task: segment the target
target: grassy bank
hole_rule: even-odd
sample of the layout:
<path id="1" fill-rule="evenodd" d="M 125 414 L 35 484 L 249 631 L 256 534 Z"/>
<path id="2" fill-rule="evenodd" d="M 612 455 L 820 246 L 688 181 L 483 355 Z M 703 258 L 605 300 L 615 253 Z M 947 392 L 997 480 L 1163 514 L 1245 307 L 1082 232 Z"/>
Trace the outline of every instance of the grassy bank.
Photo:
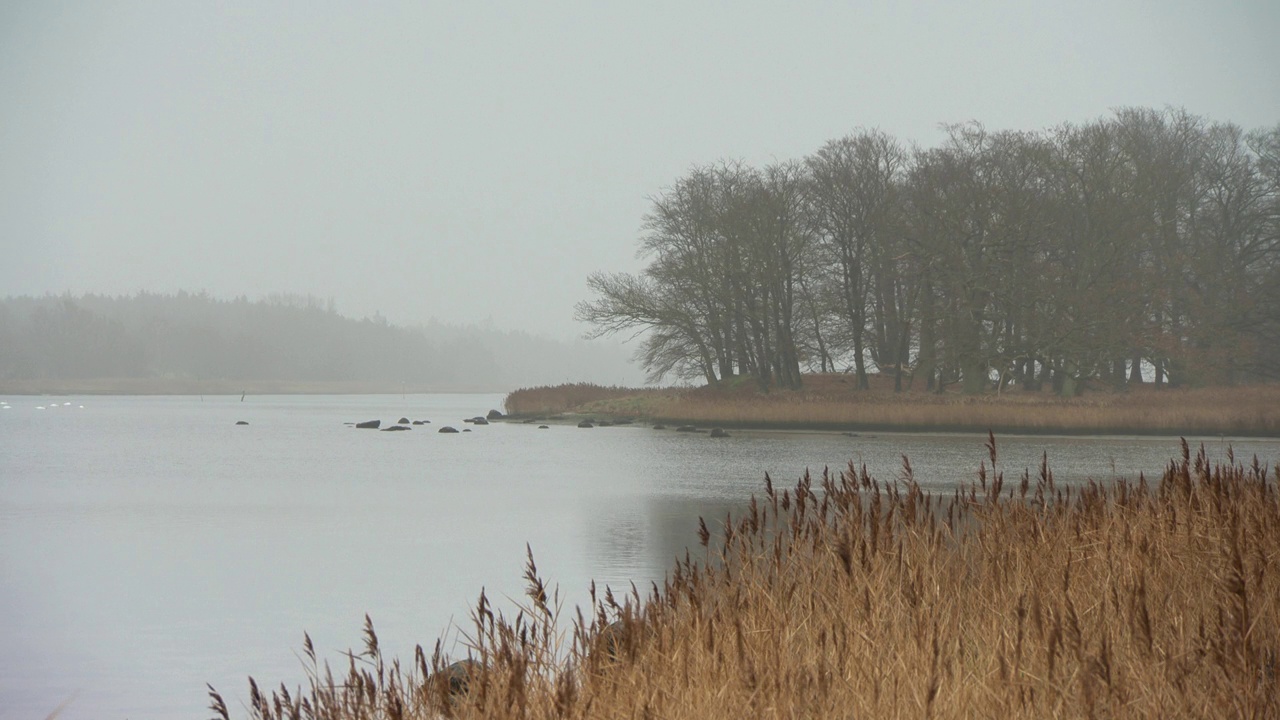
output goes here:
<path id="1" fill-rule="evenodd" d="M 522 388 L 508 394 L 504 402 L 507 413 L 519 417 L 535 417 L 587 411 L 591 408 L 607 404 L 621 414 L 626 407 L 634 407 L 630 412 L 637 413 L 664 399 L 676 396 L 678 391 L 666 389 L 644 389 L 615 386 L 603 386 L 586 383 L 556 385 Z"/>
<path id="2" fill-rule="evenodd" d="M 526 606 L 514 619 L 494 612 L 483 594 L 472 614 L 470 654 L 477 662 L 461 682 L 450 683 L 441 654 L 421 650 L 405 666 L 383 659 L 372 626 L 366 626 L 366 644 L 335 677 L 303 646 L 311 684 L 297 692 L 265 691 L 251 681 L 251 718 L 680 718 L 1280 717 L 1280 493 L 1265 468 L 1236 465 L 1213 467 L 1189 450 L 1158 479 L 1063 491 L 1045 466 L 1037 477 L 1002 477 L 995 440 L 976 484 L 943 497 L 921 492 L 905 462 L 899 482 L 881 483 L 855 468 L 780 490 L 770 485 L 719 532 L 702 530 L 705 556 L 677 563 L 662 587 L 624 597 L 596 596 L 563 633 L 556 605 L 530 557 Z M 215 716 L 231 717 L 220 694 L 212 694 Z"/>
<path id="3" fill-rule="evenodd" d="M 1031 433 L 1280 436 L 1280 386 L 1266 385 L 1231 388 L 1162 389 L 1146 386 L 1123 392 L 1092 392 L 1076 398 L 1061 398 L 1047 392 L 1014 392 L 969 396 L 953 393 L 893 392 L 887 378 L 878 378 L 870 390 L 858 391 L 848 375 L 806 376 L 804 390 L 758 393 L 753 384 L 740 382 L 730 386 L 656 390 L 567 386 L 518 390 L 506 398 L 507 411 L 519 415 L 546 415 L 559 412 L 635 418 L 658 422 L 745 427 L 850 430 L 908 430 Z"/>

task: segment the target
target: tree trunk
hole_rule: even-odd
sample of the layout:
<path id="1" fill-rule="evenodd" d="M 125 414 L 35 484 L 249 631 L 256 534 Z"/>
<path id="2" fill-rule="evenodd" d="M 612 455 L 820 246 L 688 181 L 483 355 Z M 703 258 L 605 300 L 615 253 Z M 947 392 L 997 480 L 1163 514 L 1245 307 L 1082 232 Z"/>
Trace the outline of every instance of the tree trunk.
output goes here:
<path id="1" fill-rule="evenodd" d="M 858 389 L 863 390 L 869 389 L 869 384 L 866 371 L 864 357 L 863 334 L 859 329 L 855 328 L 853 337 L 857 385 Z"/>
<path id="2" fill-rule="evenodd" d="M 1079 366 L 1074 360 L 1064 360 L 1061 374 L 1062 378 L 1061 387 L 1058 393 L 1063 397 L 1074 397 L 1080 395 L 1082 388 L 1078 378 Z"/>
<path id="3" fill-rule="evenodd" d="M 980 394 L 986 390 L 988 383 L 987 373 L 989 368 L 985 362 L 969 360 L 963 369 L 962 392 L 966 394 Z"/>

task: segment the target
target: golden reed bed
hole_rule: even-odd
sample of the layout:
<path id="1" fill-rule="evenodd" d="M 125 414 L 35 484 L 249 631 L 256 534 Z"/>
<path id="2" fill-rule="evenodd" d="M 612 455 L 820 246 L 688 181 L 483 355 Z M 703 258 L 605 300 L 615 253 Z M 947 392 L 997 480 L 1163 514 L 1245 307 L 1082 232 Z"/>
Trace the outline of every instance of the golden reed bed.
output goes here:
<path id="1" fill-rule="evenodd" d="M 899 480 L 883 484 L 855 467 L 779 491 L 766 477 L 764 492 L 717 532 L 701 529 L 705 549 L 673 567 L 663 587 L 619 598 L 607 593 L 565 623 L 529 555 L 527 604 L 513 619 L 496 614 L 482 594 L 468 635 L 475 664 L 464 689 L 440 672 L 447 660 L 422 650 L 405 666 L 383 660 L 371 624 L 366 624 L 366 647 L 334 675 L 304 646 L 310 686 L 266 692 L 251 684 L 249 716 L 256 718 L 726 718 L 1280 718 L 1280 493 L 1267 468 L 1243 464 L 1213 467 L 1186 447 L 1160 478 L 1070 489 L 1056 486 L 1047 464 L 1036 477 L 1003 478 L 993 436 L 979 481 L 950 495 L 932 496 L 915 486 L 906 460 Z M 210 689 L 216 717 L 229 718 L 224 699 Z"/>
<path id="2" fill-rule="evenodd" d="M 546 416 L 568 412 L 648 419 L 656 422 L 779 428 L 987 431 L 1049 433 L 1280 436 L 1280 386 L 1268 385 L 1227 388 L 1173 389 L 1142 388 L 1127 392 L 1093 392 L 1077 398 L 1060 398 L 1048 393 L 1010 393 L 973 396 L 916 392 L 895 393 L 882 387 L 857 392 L 846 376 L 806 376 L 806 390 L 757 393 L 752 387 L 643 390 L 579 385 L 523 389 L 511 393 L 505 401 L 509 413 L 526 416 Z"/>

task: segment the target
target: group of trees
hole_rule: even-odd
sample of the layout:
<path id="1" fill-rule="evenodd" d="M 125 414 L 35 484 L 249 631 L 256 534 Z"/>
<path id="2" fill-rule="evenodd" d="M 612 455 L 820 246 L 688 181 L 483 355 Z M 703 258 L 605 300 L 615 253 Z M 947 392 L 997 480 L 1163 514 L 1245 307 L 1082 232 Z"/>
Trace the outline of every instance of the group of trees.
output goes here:
<path id="1" fill-rule="evenodd" d="M 438 324 L 405 328 L 388 323 L 381 315 L 359 320 L 339 315 L 332 302 L 308 296 L 275 295 L 257 301 L 216 299 L 206 294 L 141 294 L 118 297 L 94 295 L 75 296 L 11 297 L 0 300 L 0 388 L 6 380 L 35 380 L 119 378 L 360 383 L 396 391 L 406 385 L 444 390 L 507 390 L 523 385 L 539 385 L 582 379 L 614 383 L 627 368 L 621 351 L 579 343 L 572 345 L 516 332 Z"/>
<path id="2" fill-rule="evenodd" d="M 800 386 L 802 371 L 849 371 L 865 389 L 871 369 L 894 374 L 898 389 L 911 382 L 939 390 L 958 383 L 967 393 L 1011 385 L 1076 394 L 1084 382 L 1198 384 L 1239 382 L 1280 372 L 1280 126 L 1250 133 L 1178 110 L 1131 108 L 1087 124 L 1061 126 L 1045 132 L 988 131 L 978 124 L 949 125 L 945 142 L 935 148 L 910 148 L 883 132 L 868 130 L 829 142 L 807 158 L 757 168 L 731 161 L 694 168 L 657 196 L 644 220 L 641 253 L 650 261 L 641 274 L 595 273 L 587 281 L 595 296 L 577 307 L 596 335 L 632 331 L 644 336 L 637 356 L 655 381 L 667 375 L 710 382 L 738 375 L 754 376 L 762 388 Z"/>

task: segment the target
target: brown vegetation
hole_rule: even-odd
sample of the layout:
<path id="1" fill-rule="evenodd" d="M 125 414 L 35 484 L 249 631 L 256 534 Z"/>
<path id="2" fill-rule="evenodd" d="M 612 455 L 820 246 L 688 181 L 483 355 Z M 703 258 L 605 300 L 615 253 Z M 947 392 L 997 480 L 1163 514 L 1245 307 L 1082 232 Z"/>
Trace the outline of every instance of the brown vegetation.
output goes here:
<path id="1" fill-rule="evenodd" d="M 689 389 L 626 391 L 617 387 L 597 394 L 563 394 L 559 388 L 539 388 L 537 393 L 545 407 L 571 409 L 576 412 L 649 419 L 662 422 L 748 427 L 899 430 L 987 431 L 1041 433 L 1275 436 L 1280 434 L 1280 386 L 1264 385 L 1234 388 L 1158 389 L 1149 386 L 1122 392 L 1093 392 L 1076 398 L 1062 398 L 1047 392 L 1012 391 L 1001 394 L 967 395 L 956 393 L 892 392 L 890 378 L 872 376 L 872 390 L 858 391 L 850 375 L 806 375 L 803 390 L 759 393 L 750 382 Z M 507 397 L 507 409 L 525 406 L 527 390 L 518 390 Z"/>
<path id="2" fill-rule="evenodd" d="M 597 402 L 625 399 L 658 397 L 671 392 L 662 390 L 628 388 L 616 386 L 603 386 L 585 383 L 555 385 L 530 388 L 522 388 L 508 394 L 503 404 L 508 414 L 526 417 L 545 416 L 571 412 Z"/>
<path id="3" fill-rule="evenodd" d="M 470 655 L 481 664 L 468 671 L 465 692 L 450 684 L 445 659 L 418 651 L 412 668 L 384 664 L 372 626 L 366 625 L 366 650 L 350 657 L 347 673 L 335 678 L 305 643 L 311 688 L 291 696 L 283 686 L 269 697 L 251 680 L 250 703 L 253 718 L 457 718 L 1104 717 L 1279 717 L 1280 709 L 1280 492 L 1265 468 L 1235 464 L 1214 467 L 1183 445 L 1183 456 L 1152 486 L 1144 480 L 1063 490 L 1045 464 L 1037 476 L 1004 481 L 993 436 L 978 482 L 944 497 L 920 491 L 905 460 L 900 481 L 883 484 L 856 467 L 778 492 L 771 484 L 719 533 L 700 529 L 707 561 L 681 561 L 649 596 L 592 598 L 589 617 L 577 616 L 567 634 L 559 631 L 558 607 L 529 556 L 527 605 L 513 620 L 496 613 L 482 594 L 473 614 Z M 212 693 L 215 714 L 229 717 L 221 695 Z"/>

